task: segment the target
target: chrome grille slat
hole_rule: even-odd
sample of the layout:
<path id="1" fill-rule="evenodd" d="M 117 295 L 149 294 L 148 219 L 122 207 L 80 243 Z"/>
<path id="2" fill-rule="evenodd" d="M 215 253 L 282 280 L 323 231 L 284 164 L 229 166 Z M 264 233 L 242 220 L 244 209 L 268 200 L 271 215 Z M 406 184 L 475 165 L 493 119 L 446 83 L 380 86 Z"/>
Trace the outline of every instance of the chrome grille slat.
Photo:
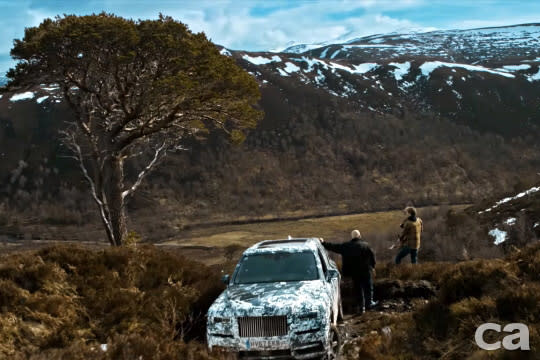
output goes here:
<path id="1" fill-rule="evenodd" d="M 283 336 L 288 334 L 287 317 L 285 316 L 261 316 L 257 317 L 237 317 L 240 337 L 268 337 Z"/>

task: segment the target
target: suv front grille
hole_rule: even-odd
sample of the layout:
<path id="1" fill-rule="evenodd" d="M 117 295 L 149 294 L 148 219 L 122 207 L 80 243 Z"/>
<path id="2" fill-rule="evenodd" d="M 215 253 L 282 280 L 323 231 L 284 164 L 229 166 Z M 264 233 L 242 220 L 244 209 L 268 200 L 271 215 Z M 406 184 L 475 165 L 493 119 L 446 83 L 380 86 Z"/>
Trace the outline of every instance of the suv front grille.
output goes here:
<path id="1" fill-rule="evenodd" d="M 239 333 L 240 337 L 270 337 L 288 335 L 287 316 L 262 316 L 260 317 L 238 317 Z"/>

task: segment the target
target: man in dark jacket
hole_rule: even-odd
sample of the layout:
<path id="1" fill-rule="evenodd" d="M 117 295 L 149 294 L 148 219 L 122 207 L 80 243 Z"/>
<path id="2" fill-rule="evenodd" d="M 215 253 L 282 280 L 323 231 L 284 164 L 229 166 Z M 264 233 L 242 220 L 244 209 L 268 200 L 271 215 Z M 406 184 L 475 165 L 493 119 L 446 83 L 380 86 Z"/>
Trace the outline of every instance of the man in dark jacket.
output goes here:
<path id="1" fill-rule="evenodd" d="M 361 235 L 358 230 L 354 230 L 350 233 L 352 239 L 348 242 L 337 244 L 325 242 L 321 239 L 322 244 L 326 249 L 339 254 L 342 256 L 342 270 L 343 276 L 353 279 L 354 290 L 359 300 L 360 307 L 369 309 L 378 304 L 373 301 L 373 286 L 372 273 L 374 270 L 376 262 L 374 253 L 367 243 L 361 240 Z"/>

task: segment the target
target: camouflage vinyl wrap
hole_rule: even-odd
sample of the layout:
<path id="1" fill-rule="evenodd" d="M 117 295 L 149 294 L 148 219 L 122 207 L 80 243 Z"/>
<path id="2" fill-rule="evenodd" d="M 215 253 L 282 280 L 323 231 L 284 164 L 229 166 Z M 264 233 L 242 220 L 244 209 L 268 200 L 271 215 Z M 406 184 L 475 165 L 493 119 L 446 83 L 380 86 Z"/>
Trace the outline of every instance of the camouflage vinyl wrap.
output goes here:
<path id="1" fill-rule="evenodd" d="M 330 326 L 337 321 L 337 313 L 340 299 L 339 290 L 339 275 L 333 261 L 329 259 L 326 252 L 317 239 L 294 239 L 289 241 L 276 241 L 269 246 L 260 246 L 269 242 L 258 243 L 245 251 L 235 271 L 227 288 L 216 300 L 210 308 L 207 315 L 207 338 L 209 347 L 220 347 L 235 351 L 291 350 L 293 357 L 301 359 L 325 354 L 329 341 Z M 241 263 L 245 258 L 255 254 L 277 252 L 297 252 L 312 251 L 315 256 L 319 278 L 315 280 L 248 284 L 234 284 L 234 279 Z M 240 337 L 238 317 L 272 317 L 284 316 L 287 322 L 287 333 L 281 336 L 263 337 Z M 330 278 L 324 273 L 323 268 L 334 269 L 337 276 Z"/>

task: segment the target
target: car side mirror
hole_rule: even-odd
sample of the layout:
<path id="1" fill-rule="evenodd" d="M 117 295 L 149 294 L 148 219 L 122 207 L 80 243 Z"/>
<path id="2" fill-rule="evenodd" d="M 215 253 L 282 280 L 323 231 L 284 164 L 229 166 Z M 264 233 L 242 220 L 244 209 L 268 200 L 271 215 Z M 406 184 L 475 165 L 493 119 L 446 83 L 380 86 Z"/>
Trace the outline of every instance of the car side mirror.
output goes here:
<path id="1" fill-rule="evenodd" d="M 339 271 L 335 269 L 328 269 L 327 274 L 327 281 L 330 281 L 335 278 L 339 278 Z"/>
<path id="2" fill-rule="evenodd" d="M 228 274 L 222 276 L 221 280 L 225 285 L 229 285 L 230 279 L 230 275 Z"/>

